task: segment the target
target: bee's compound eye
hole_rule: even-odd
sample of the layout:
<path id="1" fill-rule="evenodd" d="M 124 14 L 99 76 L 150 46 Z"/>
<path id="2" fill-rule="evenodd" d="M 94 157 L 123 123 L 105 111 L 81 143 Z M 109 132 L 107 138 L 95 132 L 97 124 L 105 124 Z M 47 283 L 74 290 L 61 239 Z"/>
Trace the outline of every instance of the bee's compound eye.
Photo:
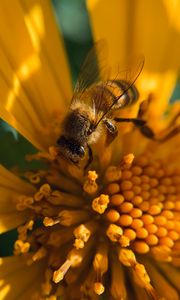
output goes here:
<path id="1" fill-rule="evenodd" d="M 66 144 L 66 140 L 64 136 L 60 136 L 56 142 L 59 146 L 62 146 Z"/>
<path id="2" fill-rule="evenodd" d="M 79 151 L 77 151 L 79 156 L 82 157 L 85 155 L 85 150 L 83 146 L 80 146 L 78 150 Z"/>

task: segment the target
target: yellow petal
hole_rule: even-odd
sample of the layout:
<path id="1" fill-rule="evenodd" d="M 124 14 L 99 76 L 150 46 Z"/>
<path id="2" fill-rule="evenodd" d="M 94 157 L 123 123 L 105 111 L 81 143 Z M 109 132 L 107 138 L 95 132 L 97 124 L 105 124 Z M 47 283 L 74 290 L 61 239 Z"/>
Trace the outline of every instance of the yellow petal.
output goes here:
<path id="1" fill-rule="evenodd" d="M 30 195 L 34 194 L 36 190 L 33 186 L 22 180 L 10 172 L 2 166 L 0 164 L 0 233 L 1 233 L 16 227 L 26 221 L 27 218 L 29 213 L 28 211 L 21 212 L 16 210 L 16 202 L 18 198 L 19 195 Z"/>
<path id="2" fill-rule="evenodd" d="M 0 83 L 1 108 L 0 116 L 14 127 L 37 147 L 44 150 L 54 142 L 55 138 L 53 134 L 47 137 L 48 124 L 53 118 L 53 113 L 62 112 L 66 104 L 70 99 L 72 92 L 69 71 L 65 54 L 63 41 L 61 35 L 58 33 L 49 1 L 45 0 L 21 1 L 16 0 L 11 3 L 3 0 L 0 7 Z"/>
<path id="3" fill-rule="evenodd" d="M 17 212 L 13 213 L 11 212 L 7 214 L 1 214 L 0 212 L 0 234 L 7 231 L 17 227 L 19 225 L 25 223 L 25 222 L 28 218 L 29 213 L 27 211 L 23 212 L 25 211 L 21 212 Z"/>
<path id="4" fill-rule="evenodd" d="M 127 46 L 130 39 L 128 23 L 129 17 L 128 10 L 129 6 L 127 1 L 122 1 L 116 0 L 112 0 L 110 4 L 108 0 L 87 0 L 87 6 L 89 13 L 91 24 L 92 29 L 95 40 L 105 39 L 108 45 L 109 55 L 109 61 L 112 66 L 118 64 L 120 58 L 124 58 L 127 51 Z"/>
<path id="5" fill-rule="evenodd" d="M 17 176 L 11 172 L 1 165 L 0 166 L 0 185 L 7 188 L 7 189 L 11 189 L 18 193 L 25 194 L 31 194 L 37 190 L 32 186 L 32 185 L 21 179 Z"/>
<path id="6" fill-rule="evenodd" d="M 0 300 L 12 300 L 19 299 L 23 300 L 27 299 L 31 299 L 30 296 L 33 292 L 35 293 L 40 287 L 40 283 L 42 279 L 44 269 L 42 261 L 31 265 L 32 266 L 27 266 L 26 263 L 27 258 L 22 257 L 18 257 L 10 257 L 0 258 Z M 29 290 L 31 293 L 28 298 L 24 297 L 28 295 Z"/>
<path id="7" fill-rule="evenodd" d="M 145 58 L 145 65 L 142 73 L 137 81 L 137 86 L 140 92 L 141 100 L 146 99 L 150 92 L 154 94 L 156 100 L 152 106 L 153 114 L 158 118 L 166 106 L 175 83 L 179 66 L 180 38 L 180 31 L 178 19 L 179 19 L 180 1 L 168 1 L 164 0 L 156 1 L 147 1 L 139 0 L 131 3 L 121 0 L 112 0 L 110 4 L 108 0 L 88 0 L 87 4 L 95 41 L 104 38 L 107 42 L 109 47 L 109 63 L 112 65 L 117 64 L 128 56 L 140 53 L 144 54 Z"/>

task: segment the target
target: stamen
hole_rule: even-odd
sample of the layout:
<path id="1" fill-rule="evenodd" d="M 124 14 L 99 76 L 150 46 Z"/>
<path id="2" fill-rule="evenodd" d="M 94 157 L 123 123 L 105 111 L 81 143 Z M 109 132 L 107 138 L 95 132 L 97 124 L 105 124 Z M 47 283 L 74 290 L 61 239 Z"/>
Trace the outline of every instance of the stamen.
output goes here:
<path id="1" fill-rule="evenodd" d="M 119 244 L 123 247 L 128 247 L 130 244 L 130 240 L 126 235 L 122 235 L 120 239 L 119 240 Z"/>
<path id="2" fill-rule="evenodd" d="M 75 237 L 75 241 L 74 245 L 76 249 L 78 249 L 83 248 L 85 243 L 89 240 L 90 236 L 94 233 L 97 228 L 97 223 L 94 221 L 92 221 L 85 224 L 82 224 L 75 229 L 73 233 Z"/>
<path id="3" fill-rule="evenodd" d="M 111 274 L 112 278 L 110 290 L 112 295 L 115 300 L 124 299 L 128 298 L 127 297 L 127 293 L 125 285 L 125 281 L 124 274 L 122 267 L 122 264 L 119 262 L 117 257 L 112 255 L 111 258 Z"/>
<path id="4" fill-rule="evenodd" d="M 98 295 L 100 295 L 104 293 L 105 289 L 104 285 L 100 282 L 95 282 L 94 285 L 94 292 Z"/>
<path id="5" fill-rule="evenodd" d="M 38 261 L 45 257 L 47 255 L 47 251 L 45 247 L 40 247 L 42 248 L 39 248 L 35 254 L 27 261 L 27 264 L 30 265 L 34 262 Z"/>
<path id="6" fill-rule="evenodd" d="M 91 260 L 91 257 L 86 257 L 86 259 L 84 259 L 78 267 L 74 270 L 73 268 L 69 269 L 69 270 L 65 276 L 65 280 L 68 285 L 71 284 L 75 283 L 76 282 L 80 279 L 81 279 L 82 272 L 88 270 L 88 267 Z"/>
<path id="7" fill-rule="evenodd" d="M 24 241 L 22 242 L 26 241 L 27 237 L 27 232 L 28 230 L 32 230 L 33 229 L 34 221 L 35 220 L 30 220 L 24 225 L 22 225 L 17 228 L 18 234 L 18 239 Z"/>
<path id="8" fill-rule="evenodd" d="M 16 240 L 15 244 L 14 245 L 14 255 L 18 255 L 23 254 L 29 252 L 30 248 L 30 243 L 26 242 L 25 243 L 21 240 Z"/>
<path id="9" fill-rule="evenodd" d="M 56 190 L 51 193 L 51 194 L 47 199 L 47 201 L 54 205 L 65 205 L 71 207 L 82 207 L 82 206 L 84 203 L 84 199 L 83 199 L 72 194 L 64 193 L 57 190 Z"/>
<path id="10" fill-rule="evenodd" d="M 52 279 L 52 270 L 48 269 L 45 272 L 45 281 L 46 282 L 42 283 L 41 287 L 42 291 L 42 295 L 46 296 L 50 295 L 50 294 L 52 290 L 51 277 Z M 48 298 L 50 298 L 49 296 Z"/>
<path id="11" fill-rule="evenodd" d="M 25 172 L 25 176 L 31 183 L 36 184 L 40 182 L 41 178 L 39 172 L 35 173 L 33 172 Z"/>
<path id="12" fill-rule="evenodd" d="M 110 224 L 106 232 L 106 233 L 110 240 L 114 242 L 118 242 L 120 239 L 123 233 L 123 231 L 121 227 L 114 224 Z"/>
<path id="13" fill-rule="evenodd" d="M 121 161 L 119 167 L 120 165 L 121 170 L 126 170 L 130 168 L 134 159 L 134 154 L 131 153 L 123 157 L 123 159 Z"/>
<path id="14" fill-rule="evenodd" d="M 56 224 L 60 223 L 60 221 L 57 217 L 57 219 L 49 218 L 51 217 L 45 217 L 43 220 L 43 222 L 44 226 L 49 227 L 50 226 L 54 226 Z"/>
<path id="15" fill-rule="evenodd" d="M 94 294 L 93 286 L 94 288 L 94 271 L 95 270 L 91 269 L 88 274 L 85 280 L 81 286 L 80 290 L 82 295 L 82 299 L 90 299 L 94 300 L 98 297 L 97 296 L 96 294 Z M 101 286 L 100 287 L 101 289 Z"/>
<path id="16" fill-rule="evenodd" d="M 16 205 L 16 209 L 20 211 L 27 210 L 25 209 L 29 208 L 33 209 L 32 203 L 33 205 L 34 201 L 33 198 L 28 196 L 22 195 L 20 197 L 19 195 L 18 201 Z"/>
<path id="17" fill-rule="evenodd" d="M 140 264 L 136 259 L 136 252 L 142 258 L 141 263 L 145 255 L 158 261 L 169 262 L 176 266 L 180 266 L 180 244 L 179 240 L 180 234 L 180 169 L 169 167 L 169 160 L 160 159 L 153 160 L 150 153 L 143 154 L 134 160 L 134 154 L 125 155 L 118 166 L 109 166 L 105 171 L 100 185 L 97 184 L 98 174 L 94 171 L 89 171 L 83 186 L 83 191 L 78 188 L 82 185 L 82 170 L 77 171 L 75 166 L 68 166 L 67 162 L 61 162 L 56 148 L 51 148 L 50 153 L 40 153 L 36 155 L 37 159 L 42 158 L 48 161 L 51 167 L 48 171 L 26 174 L 30 181 L 38 185 L 33 196 L 21 196 L 15 203 L 17 210 L 24 210 L 29 209 L 30 213 L 29 222 L 18 227 L 18 238 L 14 245 L 14 254 L 19 255 L 26 255 L 31 258 L 27 260 L 27 264 L 31 264 L 47 256 L 48 264 L 41 290 L 37 295 L 37 299 L 44 299 L 51 300 L 63 294 L 64 299 L 72 299 L 72 293 L 77 292 L 82 281 L 81 294 L 75 296 L 79 299 L 95 299 L 105 291 L 106 285 L 104 281 L 105 274 L 110 266 L 112 282 L 107 294 L 115 300 L 127 298 L 126 285 L 123 273 L 125 269 L 122 265 L 130 267 L 135 280 L 140 287 L 145 289 L 148 295 L 155 300 L 160 300 L 150 282 L 149 276 L 145 268 L 146 264 Z M 43 221 L 44 226 L 42 225 L 31 232 L 36 217 Z M 63 280 L 60 293 L 54 283 L 58 283 Z M 81 276 L 87 273 L 85 280 Z M 26 254 L 31 248 L 32 252 Z M 72 176 L 68 177 L 69 172 Z"/>
<path id="18" fill-rule="evenodd" d="M 157 295 L 157 294 L 154 289 L 150 283 L 150 279 L 144 266 L 144 265 L 138 263 L 134 254 L 131 250 L 124 249 L 120 249 L 119 254 L 119 259 L 125 266 L 132 267 L 137 284 L 146 289 L 149 294 L 154 298 L 152 299 L 158 300 L 159 298 Z"/>
<path id="19" fill-rule="evenodd" d="M 27 161 L 38 160 L 42 160 L 44 159 L 51 162 L 52 161 L 53 161 L 57 158 L 58 154 L 58 148 L 53 146 L 52 146 L 50 147 L 49 148 L 49 153 L 47 152 L 39 152 L 34 154 L 26 155 L 26 159 Z"/>
<path id="20" fill-rule="evenodd" d="M 47 244 L 56 248 L 57 248 L 70 241 L 73 239 L 73 232 L 74 228 L 73 227 L 71 228 L 59 229 L 51 232 L 47 241 Z"/>
<path id="21" fill-rule="evenodd" d="M 88 211 L 82 210 L 62 210 L 59 214 L 59 223 L 64 226 L 69 226 L 77 224 L 85 221 L 89 219 L 90 217 L 90 213 Z"/>
<path id="22" fill-rule="evenodd" d="M 99 295 L 100 295 L 103 293 L 104 293 L 105 288 L 103 284 L 102 283 L 102 279 L 103 275 L 107 272 L 108 268 L 108 247 L 106 243 L 100 243 L 98 246 L 93 262 L 93 267 L 96 273 L 96 281 L 94 284 L 94 292 Z"/>
<path id="23" fill-rule="evenodd" d="M 134 271 L 135 278 L 137 283 L 138 284 L 143 288 L 145 288 L 153 298 L 154 299 L 158 300 L 160 298 L 157 295 L 157 294 L 154 289 L 150 283 L 150 279 L 145 268 L 143 264 L 136 263 L 133 269 Z"/>
<path id="24" fill-rule="evenodd" d="M 55 169 L 54 168 L 47 171 L 49 172 L 46 175 L 46 179 L 49 184 L 53 186 L 57 186 L 55 187 L 61 189 L 59 190 L 71 191 L 71 193 L 79 194 L 79 184 L 73 180 L 71 179 L 73 178 L 66 177 L 59 172 Z"/>
<path id="25" fill-rule="evenodd" d="M 59 283 L 62 279 L 63 280 L 64 277 L 67 272 L 71 266 L 72 264 L 72 260 L 71 262 L 68 258 L 64 263 L 58 270 L 54 271 L 53 276 L 53 280 L 55 283 Z"/>
<path id="26" fill-rule="evenodd" d="M 40 188 L 38 192 L 34 195 L 34 200 L 37 201 L 41 201 L 45 196 L 45 198 L 49 196 L 50 196 L 51 192 L 52 192 L 51 188 L 49 184 L 43 184 Z"/>
<path id="27" fill-rule="evenodd" d="M 158 297 L 154 289 L 153 291 L 152 289 L 149 291 L 151 296 L 154 298 L 152 299 L 162 300 L 167 298 L 168 299 L 177 300 L 179 299 L 179 295 L 178 290 L 176 291 L 169 281 L 163 276 L 161 274 L 155 267 L 154 265 L 147 260 L 146 261 L 146 266 L 149 273 L 150 275 L 151 273 L 151 278 L 153 279 L 153 283 L 156 290 L 160 293 L 162 297 Z"/>
<path id="28" fill-rule="evenodd" d="M 96 182 L 96 181 L 98 177 L 97 173 L 94 171 L 88 171 L 88 175 L 86 180 L 83 186 L 83 190 L 87 193 L 89 194 L 93 194 L 97 192 L 98 188 L 98 186 Z"/>
<path id="29" fill-rule="evenodd" d="M 107 208 L 110 200 L 109 199 L 109 195 L 107 195 L 101 194 L 99 197 L 95 198 L 92 202 L 92 209 L 100 214 L 103 214 Z"/>
<path id="30" fill-rule="evenodd" d="M 91 249 L 92 246 L 94 241 L 94 237 L 91 237 L 86 243 L 85 247 L 82 248 L 77 250 L 78 249 L 74 248 L 68 252 L 67 259 L 71 259 L 70 260 L 72 263 L 72 267 L 76 267 L 79 266 L 88 254 L 90 249 Z"/>

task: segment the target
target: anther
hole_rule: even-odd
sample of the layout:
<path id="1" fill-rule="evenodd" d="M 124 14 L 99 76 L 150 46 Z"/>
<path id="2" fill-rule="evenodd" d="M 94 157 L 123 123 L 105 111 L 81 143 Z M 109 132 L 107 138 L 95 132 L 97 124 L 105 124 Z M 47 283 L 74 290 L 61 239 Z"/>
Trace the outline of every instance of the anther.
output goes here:
<path id="1" fill-rule="evenodd" d="M 134 159 L 134 154 L 130 153 L 132 154 L 129 154 L 123 157 L 120 163 L 120 167 L 122 170 L 126 170 L 130 168 Z"/>
<path id="2" fill-rule="evenodd" d="M 53 280 L 55 283 L 59 283 L 62 280 L 69 269 L 71 267 L 72 263 L 68 258 L 65 262 L 58 270 L 54 271 L 53 276 Z"/>
<path id="3" fill-rule="evenodd" d="M 43 220 L 44 227 L 45 225 L 47 227 L 52 226 L 59 223 L 61 221 L 58 219 L 54 219 L 49 217 L 45 217 Z"/>
<path id="4" fill-rule="evenodd" d="M 91 194 L 97 193 L 95 192 L 98 190 L 98 186 L 96 182 L 96 181 L 98 177 L 97 173 L 94 171 L 88 171 L 88 175 L 86 181 L 84 182 L 83 189 L 86 193 Z"/>
<path id="5" fill-rule="evenodd" d="M 122 264 L 129 267 L 130 265 L 131 267 L 131 265 L 136 263 L 136 259 L 135 255 L 132 250 L 126 249 L 120 249 L 119 254 L 119 259 Z"/>
<path id="6" fill-rule="evenodd" d="M 105 290 L 104 285 L 100 282 L 95 282 L 94 285 L 94 292 L 98 295 L 99 295 L 103 294 Z"/>
<path id="7" fill-rule="evenodd" d="M 106 232 L 106 233 L 110 240 L 114 242 L 118 242 L 123 233 L 123 231 L 121 227 L 114 224 L 110 224 Z"/>
<path id="8" fill-rule="evenodd" d="M 89 240 L 90 236 L 94 233 L 97 227 L 97 226 L 96 222 L 92 221 L 88 222 L 89 223 L 79 225 L 73 232 L 73 233 L 75 237 L 75 241 L 74 245 L 76 249 L 78 249 L 83 248 L 85 243 Z"/>
<path id="9" fill-rule="evenodd" d="M 92 202 L 92 206 L 93 210 L 99 213 L 99 214 L 103 214 L 107 208 L 110 200 L 109 201 L 109 196 L 104 194 L 101 194 L 99 197 L 95 198 Z"/>

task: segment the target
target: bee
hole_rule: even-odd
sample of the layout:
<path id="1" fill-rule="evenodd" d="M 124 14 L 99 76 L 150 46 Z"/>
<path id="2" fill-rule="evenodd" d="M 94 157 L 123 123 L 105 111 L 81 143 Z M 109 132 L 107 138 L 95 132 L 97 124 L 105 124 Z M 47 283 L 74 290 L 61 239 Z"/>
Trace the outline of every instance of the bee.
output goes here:
<path id="1" fill-rule="evenodd" d="M 83 64 L 74 91 L 68 113 L 62 123 L 62 132 L 57 141 L 59 152 L 63 157 L 74 164 L 78 165 L 88 152 L 88 160 L 86 164 L 85 169 L 89 166 L 93 159 L 93 155 L 91 147 L 92 144 L 97 142 L 103 132 L 105 131 L 107 136 L 107 144 L 111 143 L 117 135 L 118 131 L 116 126 L 116 122 L 131 122 L 136 126 L 144 130 L 143 134 L 149 137 L 154 133 L 145 125 L 145 121 L 137 118 L 120 118 L 114 117 L 114 112 L 136 102 L 139 95 L 134 83 L 142 71 L 144 63 L 144 57 L 139 57 L 135 63 L 123 71 L 119 71 L 115 78 L 111 79 L 108 77 L 109 72 L 108 69 L 103 67 L 99 68 L 98 65 L 97 57 L 102 57 L 101 53 L 103 46 L 98 43 L 93 46 Z"/>

